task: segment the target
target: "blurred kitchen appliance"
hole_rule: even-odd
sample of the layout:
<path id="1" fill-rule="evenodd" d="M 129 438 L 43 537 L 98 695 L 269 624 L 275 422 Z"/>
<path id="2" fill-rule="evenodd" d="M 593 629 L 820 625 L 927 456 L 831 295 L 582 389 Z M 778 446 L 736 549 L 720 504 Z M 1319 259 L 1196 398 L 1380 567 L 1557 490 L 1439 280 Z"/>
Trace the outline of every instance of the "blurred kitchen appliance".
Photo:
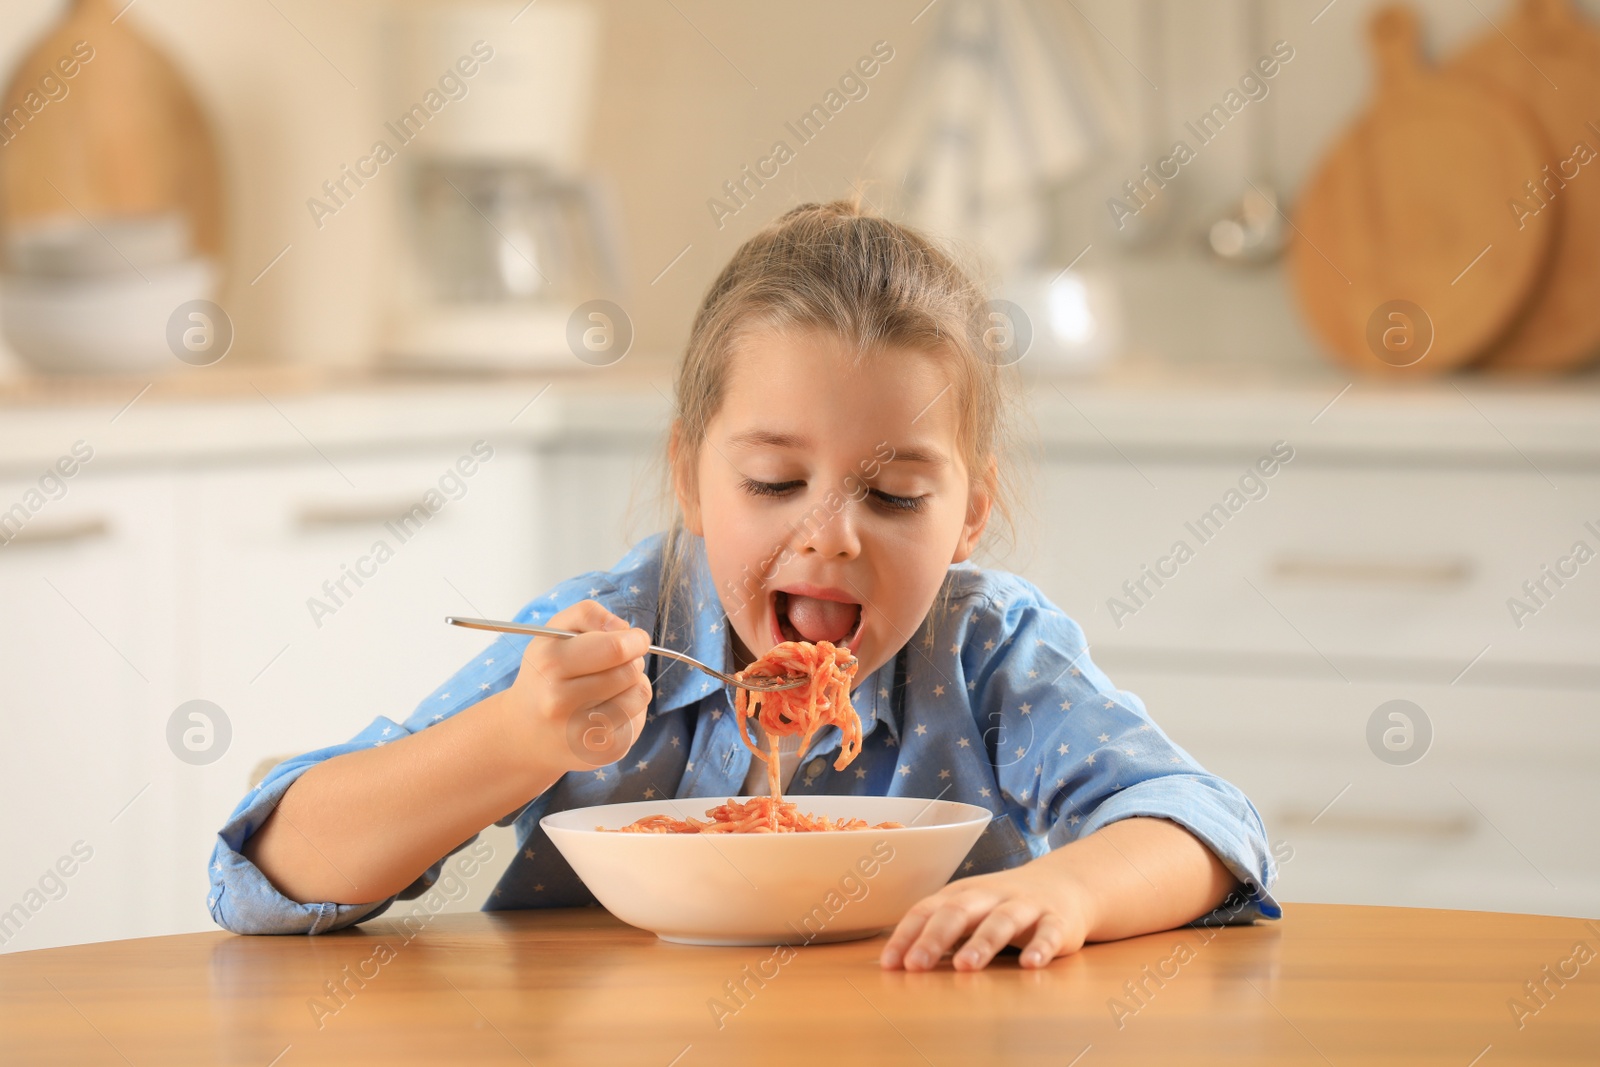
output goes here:
<path id="1" fill-rule="evenodd" d="M 526 368 L 571 361 L 566 322 L 579 303 L 614 294 L 619 285 L 618 243 L 604 188 L 581 170 L 582 142 L 589 125 L 599 30 L 596 12 L 576 1 L 530 4 L 515 2 L 415 3 L 401 10 L 396 31 L 405 61 L 393 95 L 402 111 L 471 53 L 475 74 L 457 80 L 465 94 L 449 103 L 408 152 L 409 185 L 404 205 L 410 269 L 396 303 L 386 354 L 393 363 L 444 368 Z"/>
<path id="2" fill-rule="evenodd" d="M 3 234 L 4 277 L 0 282 L 0 321 L 8 344 L 37 369 L 50 372 L 150 373 L 180 366 L 168 338 L 169 321 L 182 304 L 215 296 L 223 247 L 223 200 L 216 152 L 207 120 L 173 63 L 135 31 L 123 5 L 106 0 L 74 0 L 62 20 L 28 51 L 11 77 L 0 114 L 0 229 Z"/>
<path id="3" fill-rule="evenodd" d="M 1009 323 L 1006 328 L 1028 338 L 1029 350 L 1006 357 L 1027 371 L 1080 370 L 1097 365 L 1113 353 L 1120 333 L 1120 309 L 1113 284 L 1091 268 L 1075 273 L 1075 264 L 1057 262 L 1055 194 L 1064 183 L 1088 171 L 1123 132 L 1124 120 L 1081 23 L 1034 0 L 951 0 L 929 13 L 940 19 L 920 59 L 905 107 L 875 155 L 873 166 L 889 192 L 885 211 L 944 239 L 984 251 L 1001 277 L 1000 295 L 1016 305 L 1028 321 Z"/>

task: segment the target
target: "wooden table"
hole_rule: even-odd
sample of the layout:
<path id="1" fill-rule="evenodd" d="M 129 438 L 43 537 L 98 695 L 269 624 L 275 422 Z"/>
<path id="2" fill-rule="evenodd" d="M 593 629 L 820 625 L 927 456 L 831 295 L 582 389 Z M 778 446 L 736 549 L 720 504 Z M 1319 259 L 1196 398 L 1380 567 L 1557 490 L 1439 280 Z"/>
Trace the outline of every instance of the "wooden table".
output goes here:
<path id="1" fill-rule="evenodd" d="M 355 930 L 319 937 L 237 937 L 219 932 L 77 946 L 0 956 L 0 1064 L 243 1064 L 255 1067 L 366 1063 L 625 1064 L 678 1067 L 706 1064 L 1053 1064 L 1401 1064 L 1482 1065 L 1600 1062 L 1600 922 L 1520 915 L 1292 904 L 1283 922 L 1211 932 L 1187 929 L 1089 948 L 1036 973 L 1020 970 L 1011 954 L 984 972 L 882 973 L 874 962 L 881 940 L 800 947 L 787 959 L 766 948 L 708 949 L 666 944 L 594 910 L 439 915 L 410 927 L 383 917 Z M 1536 1001 L 1523 983 L 1547 988 Z M 736 1001 L 727 983 L 745 986 Z"/>

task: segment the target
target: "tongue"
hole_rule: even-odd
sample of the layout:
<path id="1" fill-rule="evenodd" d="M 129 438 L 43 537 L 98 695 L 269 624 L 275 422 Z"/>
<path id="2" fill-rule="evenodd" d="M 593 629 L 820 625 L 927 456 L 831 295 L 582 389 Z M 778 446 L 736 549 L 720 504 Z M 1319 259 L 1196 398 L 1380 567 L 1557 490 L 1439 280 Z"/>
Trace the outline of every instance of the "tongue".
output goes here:
<path id="1" fill-rule="evenodd" d="M 787 615 L 790 623 L 804 640 L 814 643 L 821 641 L 838 642 L 850 634 L 856 625 L 859 609 L 858 605 L 794 595 L 788 597 Z"/>

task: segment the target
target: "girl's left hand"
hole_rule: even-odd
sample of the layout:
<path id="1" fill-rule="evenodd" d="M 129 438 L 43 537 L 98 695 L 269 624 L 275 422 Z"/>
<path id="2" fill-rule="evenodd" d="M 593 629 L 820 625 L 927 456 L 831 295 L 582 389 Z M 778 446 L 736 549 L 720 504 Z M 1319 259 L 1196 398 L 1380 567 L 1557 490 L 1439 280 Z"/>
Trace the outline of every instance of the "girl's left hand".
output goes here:
<path id="1" fill-rule="evenodd" d="M 959 972 L 984 968 L 1001 948 L 1009 944 L 1021 948 L 1020 965 L 1029 968 L 1043 967 L 1056 957 L 1080 950 L 1090 929 L 1086 895 L 1062 872 L 1035 861 L 1016 868 L 954 881 L 912 907 L 894 930 L 879 959 L 884 969 L 929 970 L 936 967 L 946 952 L 955 950 L 953 965 Z"/>

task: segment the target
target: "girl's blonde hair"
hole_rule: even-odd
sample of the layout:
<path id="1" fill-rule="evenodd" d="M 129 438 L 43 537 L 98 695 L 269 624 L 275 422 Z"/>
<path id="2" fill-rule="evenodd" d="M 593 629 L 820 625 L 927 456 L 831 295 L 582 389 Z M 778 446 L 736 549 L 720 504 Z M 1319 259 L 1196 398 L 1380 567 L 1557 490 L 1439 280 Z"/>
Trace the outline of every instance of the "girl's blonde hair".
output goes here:
<path id="1" fill-rule="evenodd" d="M 1015 513 L 1008 456 L 1014 372 L 1003 367 L 983 342 L 989 325 L 987 294 L 953 258 L 917 231 L 863 211 L 859 201 L 837 200 L 826 204 L 806 203 L 787 212 L 742 244 L 708 291 L 696 315 L 676 379 L 672 453 L 667 472 L 669 495 L 675 483 L 696 494 L 694 473 L 708 425 L 722 403 L 731 364 L 743 339 L 766 330 L 829 330 L 842 338 L 860 361 L 890 347 L 920 350 L 945 360 L 952 377 L 951 402 L 959 404 L 958 445 L 971 477 L 988 488 L 995 503 L 985 541 L 1013 538 Z M 664 634 L 696 554 L 695 536 L 684 527 L 682 511 L 674 504 L 664 546 L 659 619 Z"/>

